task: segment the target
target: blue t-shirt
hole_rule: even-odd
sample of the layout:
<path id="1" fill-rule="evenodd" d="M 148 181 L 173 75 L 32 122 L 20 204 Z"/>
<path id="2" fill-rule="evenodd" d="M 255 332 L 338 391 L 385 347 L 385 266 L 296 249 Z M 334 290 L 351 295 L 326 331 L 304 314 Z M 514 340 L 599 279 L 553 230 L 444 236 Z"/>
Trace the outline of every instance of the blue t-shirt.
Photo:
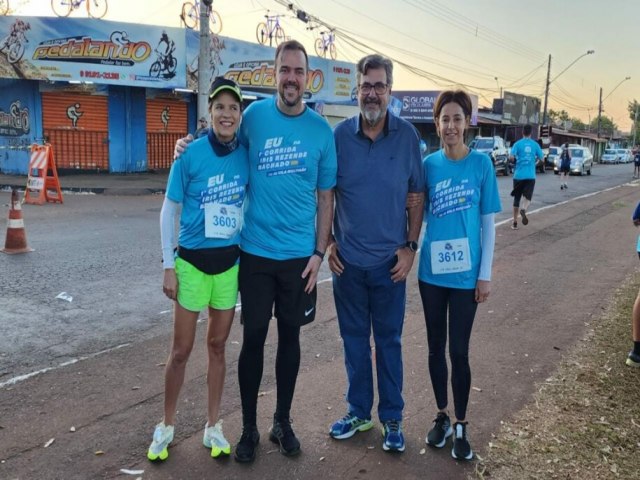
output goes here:
<path id="1" fill-rule="evenodd" d="M 543 153 L 538 143 L 528 138 L 522 138 L 515 143 L 511 149 L 511 155 L 516 158 L 515 169 L 513 178 L 516 180 L 532 179 L 536 179 L 535 168 L 536 158 L 543 158 Z"/>
<path id="2" fill-rule="evenodd" d="M 312 255 L 316 244 L 316 228 L 317 190 L 330 190 L 335 186 L 337 169 L 335 145 L 331 128 L 325 119 L 308 107 L 298 116 L 288 116 L 277 109 L 275 97 L 254 102 L 245 111 L 241 126 L 240 140 L 248 147 L 250 168 L 249 179 L 250 186 L 245 207 L 245 223 L 241 235 L 241 249 L 248 253 L 276 260 L 300 258 Z"/>
<path id="3" fill-rule="evenodd" d="M 636 207 L 632 216 L 632 220 L 635 222 L 636 220 L 640 220 L 640 202 Z M 640 252 L 640 234 L 637 239 L 636 245 L 636 249 L 639 254 Z"/>
<path id="4" fill-rule="evenodd" d="M 455 161 L 446 157 L 442 149 L 426 157 L 423 164 L 426 187 L 425 210 L 426 228 L 421 250 L 418 276 L 421 281 L 444 287 L 464 289 L 475 289 L 479 271 L 481 256 L 481 216 L 499 212 L 501 208 L 496 177 L 491 160 L 486 154 L 471 150 L 465 158 Z"/>
<path id="5" fill-rule="evenodd" d="M 419 137 L 415 129 L 410 123 L 387 112 L 384 132 L 373 142 L 360 131 L 360 114 L 342 122 L 335 128 L 334 133 L 338 158 L 338 169 L 335 202 L 334 234 L 340 253 L 347 262 L 361 268 L 375 267 L 386 262 L 394 256 L 397 249 L 405 245 L 407 238 L 407 221 L 406 206 L 407 192 L 424 192 L 424 176 L 422 172 L 419 145 Z"/>
<path id="6" fill-rule="evenodd" d="M 205 203 L 219 203 L 236 206 L 242 208 L 249 178 L 248 156 L 245 147 L 241 145 L 230 154 L 220 157 L 216 155 L 207 137 L 202 137 L 189 144 L 186 150 L 172 165 L 168 180 L 166 196 L 171 200 L 183 204 L 180 218 L 179 245 L 189 249 L 215 248 L 238 244 L 240 240 L 240 232 L 229 238 L 205 238 Z"/>

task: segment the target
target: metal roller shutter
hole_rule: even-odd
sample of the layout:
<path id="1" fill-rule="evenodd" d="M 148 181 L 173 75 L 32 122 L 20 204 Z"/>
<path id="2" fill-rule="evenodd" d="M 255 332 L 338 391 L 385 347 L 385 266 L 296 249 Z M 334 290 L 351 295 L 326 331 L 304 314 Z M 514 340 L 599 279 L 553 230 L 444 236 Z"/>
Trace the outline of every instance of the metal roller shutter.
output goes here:
<path id="1" fill-rule="evenodd" d="M 172 163 L 174 147 L 177 140 L 187 135 L 188 131 L 188 112 L 187 103 L 173 99 L 156 98 L 147 100 L 146 116 L 147 130 L 147 161 L 149 170 L 168 169 Z"/>
<path id="2" fill-rule="evenodd" d="M 108 127 L 108 100 L 106 96 L 63 92 L 42 92 L 43 124 L 45 138 L 53 147 L 57 167 L 84 170 L 109 170 Z"/>

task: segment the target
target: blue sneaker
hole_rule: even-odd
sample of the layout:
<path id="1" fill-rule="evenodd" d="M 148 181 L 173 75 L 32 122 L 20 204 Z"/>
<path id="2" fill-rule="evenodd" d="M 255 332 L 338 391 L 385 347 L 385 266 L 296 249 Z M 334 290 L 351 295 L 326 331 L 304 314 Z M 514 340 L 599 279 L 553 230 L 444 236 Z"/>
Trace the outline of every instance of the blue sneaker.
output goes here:
<path id="1" fill-rule="evenodd" d="M 402 430 L 402 421 L 391 420 L 384 423 L 383 430 L 384 441 L 383 442 L 383 450 L 388 451 L 392 451 L 403 452 L 405 449 L 405 442 Z"/>
<path id="2" fill-rule="evenodd" d="M 352 414 L 348 414 L 336 422 L 331 426 L 329 434 L 332 438 L 340 440 L 350 438 L 357 432 L 363 432 L 369 430 L 373 427 L 373 422 L 369 419 L 362 419 Z"/>
<path id="3" fill-rule="evenodd" d="M 174 426 L 167 426 L 163 423 L 159 423 L 155 428 L 153 436 L 153 440 L 147 452 L 147 458 L 151 461 L 155 461 L 159 460 L 163 461 L 168 458 L 168 445 L 172 442 L 174 435 Z"/>

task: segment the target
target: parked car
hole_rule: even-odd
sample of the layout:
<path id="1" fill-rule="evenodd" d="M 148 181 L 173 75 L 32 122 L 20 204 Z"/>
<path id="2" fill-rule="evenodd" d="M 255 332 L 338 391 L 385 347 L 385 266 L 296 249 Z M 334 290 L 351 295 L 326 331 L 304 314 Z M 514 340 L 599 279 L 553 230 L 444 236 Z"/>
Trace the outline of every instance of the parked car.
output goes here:
<path id="1" fill-rule="evenodd" d="M 585 175 L 583 174 L 591 175 L 591 171 L 593 167 L 593 156 L 591 152 L 588 148 L 581 146 L 569 146 L 569 153 L 571 157 L 570 173 L 572 174 Z M 561 160 L 558 156 L 554 169 L 554 173 L 559 173 Z"/>
<path id="2" fill-rule="evenodd" d="M 618 150 L 614 149 L 605 149 L 605 150 L 601 158 L 601 163 L 606 164 L 615 164 L 620 162 L 620 158 L 618 152 Z"/>
<path id="3" fill-rule="evenodd" d="M 477 137 L 473 139 L 469 146 L 470 148 L 489 155 L 493 162 L 496 174 L 501 173 L 506 176 L 508 176 L 510 172 L 509 157 L 507 148 L 503 139 L 497 135 L 492 137 Z"/>
<path id="4" fill-rule="evenodd" d="M 560 146 L 550 146 L 548 149 L 548 153 L 545 158 L 545 166 L 551 169 L 554 169 L 556 163 L 556 159 L 560 158 L 560 156 L 564 148 Z"/>
<path id="5" fill-rule="evenodd" d="M 617 149 L 617 152 L 620 158 L 620 163 L 630 163 L 632 160 L 632 156 L 630 150 L 626 149 Z"/>

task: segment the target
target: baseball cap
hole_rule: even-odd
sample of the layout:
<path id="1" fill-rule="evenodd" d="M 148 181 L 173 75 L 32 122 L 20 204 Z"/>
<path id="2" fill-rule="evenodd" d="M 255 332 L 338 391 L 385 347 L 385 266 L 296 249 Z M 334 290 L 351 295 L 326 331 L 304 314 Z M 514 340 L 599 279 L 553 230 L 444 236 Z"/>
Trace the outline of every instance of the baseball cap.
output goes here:
<path id="1" fill-rule="evenodd" d="M 206 117 L 203 116 L 199 118 L 199 121 L 202 122 L 207 122 L 207 121 Z"/>
<path id="2" fill-rule="evenodd" d="M 216 77 L 212 84 L 210 89 L 208 98 L 210 100 L 214 99 L 217 95 L 223 91 L 229 91 L 234 94 L 237 98 L 239 102 L 242 102 L 242 94 L 240 89 L 237 84 L 233 81 L 220 76 Z"/>

